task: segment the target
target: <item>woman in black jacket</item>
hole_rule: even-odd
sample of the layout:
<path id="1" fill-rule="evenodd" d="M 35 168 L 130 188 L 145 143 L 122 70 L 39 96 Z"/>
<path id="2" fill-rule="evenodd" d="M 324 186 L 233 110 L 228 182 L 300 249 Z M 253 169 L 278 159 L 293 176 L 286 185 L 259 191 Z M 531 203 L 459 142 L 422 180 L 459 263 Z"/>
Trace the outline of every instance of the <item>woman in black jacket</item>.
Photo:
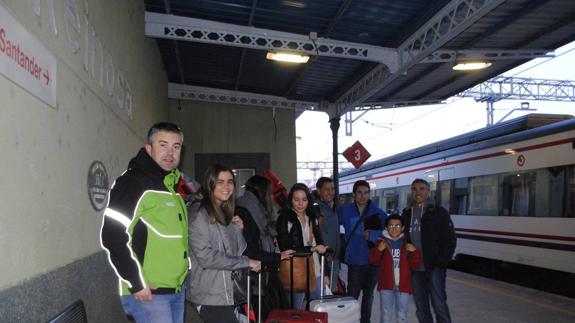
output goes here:
<path id="1" fill-rule="evenodd" d="M 282 303 L 281 285 L 277 275 L 277 271 L 281 260 L 287 259 L 295 252 L 289 248 L 280 253 L 275 240 L 276 236 L 275 230 L 271 227 L 269 222 L 271 218 L 273 209 L 272 200 L 272 183 L 266 178 L 259 175 L 254 175 L 245 182 L 245 193 L 236 200 L 236 213 L 241 219 L 243 223 L 243 228 L 242 233 L 247 243 L 247 247 L 244 253 L 244 255 L 262 262 L 262 287 L 261 291 L 262 299 L 262 321 L 265 321 L 268 314 L 271 309 L 280 308 Z M 251 287 L 253 304 L 258 304 L 255 300 L 258 294 L 257 275 L 252 273 Z"/>
<path id="2" fill-rule="evenodd" d="M 291 249 L 298 251 L 306 251 L 313 252 L 315 276 L 309 279 L 316 279 L 317 283 L 317 287 L 315 291 L 310 293 L 310 299 L 319 298 L 320 285 L 323 280 L 319 268 L 319 260 L 317 254 L 324 254 L 328 248 L 323 244 L 321 232 L 319 228 L 318 215 L 313 205 L 313 199 L 308 187 L 304 184 L 298 182 L 290 190 L 288 197 L 289 208 L 282 209 L 276 223 L 276 228 L 278 232 L 278 243 L 281 251 Z M 294 293 L 294 308 L 304 309 L 303 303 L 304 293 Z"/>

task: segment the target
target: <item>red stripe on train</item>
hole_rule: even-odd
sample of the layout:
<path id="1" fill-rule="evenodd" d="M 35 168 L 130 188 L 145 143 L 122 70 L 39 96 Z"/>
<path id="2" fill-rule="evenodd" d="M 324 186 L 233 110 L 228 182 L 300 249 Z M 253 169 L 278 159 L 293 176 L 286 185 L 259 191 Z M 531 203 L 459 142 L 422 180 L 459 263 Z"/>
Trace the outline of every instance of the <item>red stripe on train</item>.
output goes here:
<path id="1" fill-rule="evenodd" d="M 486 230 L 478 229 L 458 228 L 454 228 L 458 232 L 464 232 L 477 233 L 497 235 L 505 236 L 509 236 L 531 238 L 562 241 L 575 241 L 575 237 L 548 235 L 536 234 L 528 233 L 510 232 L 504 231 Z"/>

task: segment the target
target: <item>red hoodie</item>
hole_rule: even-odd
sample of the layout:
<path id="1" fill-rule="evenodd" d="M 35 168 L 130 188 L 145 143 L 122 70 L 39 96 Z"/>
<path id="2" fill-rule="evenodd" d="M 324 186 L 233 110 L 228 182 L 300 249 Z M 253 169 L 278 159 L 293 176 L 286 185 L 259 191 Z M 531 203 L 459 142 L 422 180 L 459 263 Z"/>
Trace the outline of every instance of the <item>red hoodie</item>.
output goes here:
<path id="1" fill-rule="evenodd" d="M 386 239 L 382 241 L 379 241 L 369 254 L 369 263 L 373 265 L 380 265 L 377 290 L 394 290 L 394 274 L 393 261 L 391 253 L 391 243 Z M 419 250 L 407 253 L 405 238 L 401 244 L 400 255 L 400 268 L 399 291 L 405 293 L 412 293 L 411 271 L 415 270 L 421 267 L 422 261 L 422 256 Z M 386 243 L 387 245 L 384 251 L 379 251 L 377 248 L 380 243 Z"/>

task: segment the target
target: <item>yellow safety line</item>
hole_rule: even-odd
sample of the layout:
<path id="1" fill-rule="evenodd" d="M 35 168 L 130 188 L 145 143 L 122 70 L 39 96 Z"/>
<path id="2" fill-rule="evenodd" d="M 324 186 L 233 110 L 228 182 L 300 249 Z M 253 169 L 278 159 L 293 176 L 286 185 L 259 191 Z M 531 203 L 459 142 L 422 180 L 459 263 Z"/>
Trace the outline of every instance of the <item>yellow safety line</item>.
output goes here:
<path id="1" fill-rule="evenodd" d="M 567 310 L 557 307 L 540 303 L 540 301 L 536 301 L 531 299 L 519 296 L 512 293 L 503 291 L 496 289 L 487 287 L 467 281 L 462 280 L 454 278 L 449 277 L 446 279 L 465 285 L 497 295 L 504 296 L 533 305 L 554 311 L 559 312 L 573 316 L 575 316 L 575 312 Z"/>

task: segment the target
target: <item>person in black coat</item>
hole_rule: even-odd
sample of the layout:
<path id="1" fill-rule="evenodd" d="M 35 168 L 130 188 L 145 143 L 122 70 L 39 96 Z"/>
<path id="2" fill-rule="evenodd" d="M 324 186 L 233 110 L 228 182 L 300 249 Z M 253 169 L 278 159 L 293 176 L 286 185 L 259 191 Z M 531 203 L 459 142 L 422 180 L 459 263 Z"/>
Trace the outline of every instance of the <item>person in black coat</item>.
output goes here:
<path id="1" fill-rule="evenodd" d="M 308 187 L 304 184 L 296 183 L 290 190 L 288 197 L 290 208 L 285 208 L 281 210 L 276 223 L 276 227 L 278 234 L 278 244 L 281 251 L 292 249 L 296 251 L 307 251 L 313 253 L 317 286 L 316 290 L 310 294 L 310 299 L 319 298 L 320 284 L 324 282 L 319 269 L 319 260 L 317 254 L 324 254 L 328 248 L 323 243 L 322 235 L 319 228 L 318 215 L 316 209 L 313 205 L 313 199 Z M 304 309 L 303 303 L 304 293 L 294 293 L 294 308 Z"/>
<path id="2" fill-rule="evenodd" d="M 256 259 L 262 261 L 262 284 L 261 291 L 258 290 L 257 274 L 251 273 L 252 304 L 257 304 L 258 291 L 262 295 L 262 304 L 261 313 L 264 322 L 268 314 L 273 308 L 280 308 L 283 302 L 283 293 L 281 293 L 281 284 L 277 275 L 278 268 L 281 260 L 289 258 L 294 252 L 291 248 L 280 253 L 275 239 L 277 234 L 270 224 L 273 209 L 272 200 L 272 183 L 266 178 L 259 175 L 254 175 L 245 182 L 245 193 L 236 200 L 236 215 L 240 217 L 243 223 L 242 235 L 248 244 L 244 254 L 251 259 Z"/>
<path id="3" fill-rule="evenodd" d="M 430 301 L 433 307 L 437 322 L 446 323 L 451 323 L 450 313 L 447 303 L 446 284 L 446 268 L 454 253 L 456 246 L 456 236 L 453 224 L 448 211 L 439 205 L 433 205 L 429 200 L 430 187 L 428 182 L 422 179 L 415 179 L 411 185 L 411 196 L 413 204 L 411 208 L 406 208 L 403 212 L 402 216 L 404 220 L 407 241 L 414 244 L 418 250 L 422 250 L 423 256 L 423 266 L 412 273 L 413 295 L 416 306 L 416 314 L 420 323 L 434 323 L 430 308 Z"/>

